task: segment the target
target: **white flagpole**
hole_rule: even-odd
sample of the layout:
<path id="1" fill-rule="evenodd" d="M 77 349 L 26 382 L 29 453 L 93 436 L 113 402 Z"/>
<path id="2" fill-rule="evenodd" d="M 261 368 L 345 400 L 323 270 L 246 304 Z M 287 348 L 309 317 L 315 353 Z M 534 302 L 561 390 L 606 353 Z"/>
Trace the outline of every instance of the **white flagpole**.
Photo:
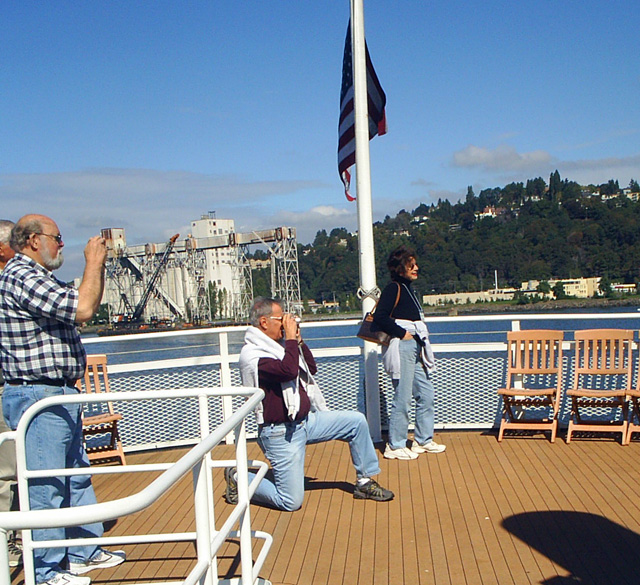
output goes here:
<path id="1" fill-rule="evenodd" d="M 360 283 L 359 293 L 363 301 L 363 316 L 374 308 L 376 302 L 372 295 L 379 293 L 376 283 L 375 258 L 373 234 L 369 145 L 369 129 L 365 41 L 363 0 L 351 0 L 351 22 L 354 98 L 356 183 L 358 222 Z M 374 441 L 381 441 L 379 382 L 378 384 L 378 350 L 376 344 L 364 341 L 365 396 L 367 417 L 371 435 Z"/>

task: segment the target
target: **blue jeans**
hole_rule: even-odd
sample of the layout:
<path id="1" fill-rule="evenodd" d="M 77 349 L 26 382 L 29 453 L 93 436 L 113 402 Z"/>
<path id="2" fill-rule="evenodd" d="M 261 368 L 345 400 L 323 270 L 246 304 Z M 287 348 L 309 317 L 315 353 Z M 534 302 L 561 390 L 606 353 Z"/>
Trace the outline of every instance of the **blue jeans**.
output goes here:
<path id="1" fill-rule="evenodd" d="M 258 503 L 286 511 L 294 511 L 301 507 L 304 496 L 304 468 L 306 445 L 333 440 L 349 441 L 352 461 L 358 478 L 370 477 L 380 473 L 378 458 L 370 436 L 367 421 L 362 413 L 351 411 L 324 411 L 310 413 L 304 421 L 262 426 L 259 436 L 258 443 L 271 464 L 274 478 L 274 483 L 264 478 L 260 483 L 252 499 L 252 503 Z"/>
<path id="2" fill-rule="evenodd" d="M 32 421 L 27 429 L 25 443 L 27 470 L 89 467 L 89 462 L 83 445 L 81 412 L 82 404 L 56 405 L 40 412 Z M 29 500 L 31 510 L 58 508 L 96 504 L 96 499 L 89 475 L 81 476 L 41 478 L 29 480 Z M 46 397 L 78 393 L 77 388 L 42 385 L 25 385 L 17 386 L 6 384 L 2 399 L 4 415 L 10 427 L 15 430 L 21 417 L 28 407 Z M 70 562 L 84 562 L 99 553 L 98 546 L 93 545 L 64 548 L 34 549 L 36 583 L 43 583 L 60 571 L 66 556 Z M 103 533 L 102 522 L 76 527 L 32 530 L 33 541 L 85 537 L 101 537 Z"/>
<path id="3" fill-rule="evenodd" d="M 12 509 L 17 509 L 18 500 L 17 495 L 16 472 L 16 461 L 14 441 L 5 441 L 0 447 L 0 512 L 6 512 Z M 0 406 L 0 433 L 7 432 L 11 430 L 6 423 Z M 3 391 L 3 384 L 0 387 L 0 401 Z"/>
<path id="4" fill-rule="evenodd" d="M 394 393 L 389 422 L 389 444 L 392 449 L 406 448 L 409 420 L 409 413 L 412 395 L 416 403 L 414 439 L 421 444 L 425 444 L 433 438 L 434 424 L 434 388 L 426 369 L 420 359 L 420 347 L 415 340 L 401 340 L 399 344 L 400 358 L 400 378 L 393 381 Z"/>

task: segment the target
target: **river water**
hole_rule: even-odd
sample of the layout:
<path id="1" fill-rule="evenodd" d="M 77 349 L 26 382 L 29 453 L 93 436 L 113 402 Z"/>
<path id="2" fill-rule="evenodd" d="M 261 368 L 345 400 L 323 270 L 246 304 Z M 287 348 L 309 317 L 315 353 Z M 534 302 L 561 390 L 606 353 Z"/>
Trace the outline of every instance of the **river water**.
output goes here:
<path id="1" fill-rule="evenodd" d="M 555 329 L 565 331 L 565 339 L 572 340 L 574 330 L 598 328 L 639 329 L 640 325 L 640 312 L 634 313 L 627 307 L 598 310 L 573 311 L 571 320 L 564 314 L 545 313 L 539 314 L 476 316 L 472 318 L 458 317 L 431 317 L 427 320 L 433 344 L 443 344 L 500 342 L 506 340 L 506 332 L 512 329 L 512 320 L 520 320 L 520 329 Z M 206 331 L 171 335 L 163 334 L 126 335 L 117 338 L 88 336 L 82 338 L 86 343 L 87 352 L 91 354 L 106 353 L 110 364 L 117 364 L 213 355 L 219 354 L 218 334 Z M 356 337 L 358 324 L 337 325 L 333 324 L 302 327 L 303 335 L 310 348 L 355 346 L 363 342 Z M 229 332 L 230 353 L 238 353 L 242 347 L 244 330 Z"/>

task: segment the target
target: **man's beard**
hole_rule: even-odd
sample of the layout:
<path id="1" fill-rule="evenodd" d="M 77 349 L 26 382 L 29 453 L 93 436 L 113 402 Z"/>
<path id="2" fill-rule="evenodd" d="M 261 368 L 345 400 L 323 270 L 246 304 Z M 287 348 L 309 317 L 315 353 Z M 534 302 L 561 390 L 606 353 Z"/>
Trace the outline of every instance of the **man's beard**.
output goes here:
<path id="1" fill-rule="evenodd" d="M 63 253 L 59 250 L 55 258 L 49 254 L 48 250 L 43 247 L 41 251 L 41 255 L 43 260 L 43 264 L 46 269 L 50 271 L 53 271 L 61 267 L 64 261 Z"/>

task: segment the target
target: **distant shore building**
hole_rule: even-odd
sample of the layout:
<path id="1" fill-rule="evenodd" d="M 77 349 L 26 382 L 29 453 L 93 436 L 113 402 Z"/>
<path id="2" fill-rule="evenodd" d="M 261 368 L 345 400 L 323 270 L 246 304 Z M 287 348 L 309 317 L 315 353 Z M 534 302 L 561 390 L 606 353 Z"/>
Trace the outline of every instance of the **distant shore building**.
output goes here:
<path id="1" fill-rule="evenodd" d="M 531 280 L 522 283 L 520 289 L 513 288 L 495 289 L 477 292 L 467 292 L 427 295 L 422 296 L 423 304 L 429 306 L 440 306 L 450 304 L 469 304 L 485 302 L 504 301 L 512 300 L 517 293 L 527 296 L 541 296 L 548 299 L 556 298 L 553 290 L 558 283 L 562 284 L 565 295 L 575 298 L 594 298 L 600 291 L 601 277 L 591 277 L 587 278 L 561 279 L 552 279 L 547 281 Z M 611 283 L 611 291 L 623 294 L 637 294 L 637 286 L 633 284 Z M 541 292 L 540 288 L 546 288 L 540 286 L 543 282 L 547 283 L 550 292 L 546 293 Z"/>
<path id="2" fill-rule="evenodd" d="M 601 277 L 591 277 L 587 278 L 563 279 L 553 279 L 546 281 L 552 290 L 558 283 L 562 284 L 564 292 L 567 296 L 578 298 L 592 298 L 599 292 L 599 288 Z M 525 294 L 542 294 L 537 290 L 542 281 L 536 280 L 531 280 L 522 283 L 521 292 Z"/>
<path id="3" fill-rule="evenodd" d="M 430 295 L 423 295 L 422 299 L 424 305 L 431 306 L 437 306 L 451 304 L 469 304 L 485 302 L 504 301 L 508 301 L 513 299 L 517 289 L 513 288 L 507 288 L 503 289 L 494 289 L 487 291 L 454 293 Z"/>

